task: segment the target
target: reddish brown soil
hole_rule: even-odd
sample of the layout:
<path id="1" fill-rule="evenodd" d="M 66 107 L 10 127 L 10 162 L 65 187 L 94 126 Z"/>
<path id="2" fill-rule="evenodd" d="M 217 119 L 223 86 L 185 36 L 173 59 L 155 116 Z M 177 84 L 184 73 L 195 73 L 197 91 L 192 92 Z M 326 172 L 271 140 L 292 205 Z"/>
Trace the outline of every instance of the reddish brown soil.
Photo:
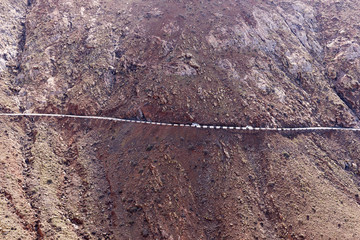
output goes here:
<path id="1" fill-rule="evenodd" d="M 15 1 L 5 0 L 0 2 L 0 108 L 2 112 L 41 112 L 108 116 L 165 122 L 264 126 L 334 126 L 359 127 L 359 67 L 360 62 L 358 2 L 354 1 L 181 1 L 50 0 Z M 90 120 L 18 117 L 0 119 L 0 239 L 289 239 L 360 239 L 360 211 L 359 132 L 246 132 L 147 125 Z"/>

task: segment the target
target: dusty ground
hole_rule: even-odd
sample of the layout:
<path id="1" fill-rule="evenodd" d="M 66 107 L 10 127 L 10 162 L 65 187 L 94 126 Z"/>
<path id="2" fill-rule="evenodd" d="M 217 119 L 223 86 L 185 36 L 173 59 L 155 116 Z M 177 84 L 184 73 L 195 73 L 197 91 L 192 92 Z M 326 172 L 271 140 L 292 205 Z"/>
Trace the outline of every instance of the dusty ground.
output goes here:
<path id="1" fill-rule="evenodd" d="M 153 120 L 165 122 L 266 126 L 360 126 L 359 79 L 360 60 L 359 31 L 359 1 L 234 1 L 174 1 L 29 0 L 25 1 L 3 0 L 0 4 L 0 107 L 2 112 L 39 112 L 96 115 Z M 189 129 L 107 122 L 96 120 L 25 118 L 0 118 L 0 239 L 360 239 L 360 209 L 359 134 L 349 132 L 299 133 L 251 133 L 219 130 Z"/>

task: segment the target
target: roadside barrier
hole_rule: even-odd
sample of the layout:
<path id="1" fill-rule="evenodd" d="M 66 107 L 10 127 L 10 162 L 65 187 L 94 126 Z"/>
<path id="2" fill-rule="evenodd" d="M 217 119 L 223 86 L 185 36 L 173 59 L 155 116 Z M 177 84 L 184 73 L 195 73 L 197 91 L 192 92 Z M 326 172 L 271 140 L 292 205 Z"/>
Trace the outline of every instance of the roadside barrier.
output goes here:
<path id="1" fill-rule="evenodd" d="M 208 125 L 196 123 L 189 124 L 175 123 L 153 122 L 152 121 L 136 120 L 108 117 L 96 116 L 74 115 L 59 114 L 31 113 L 0 113 L 0 117 L 21 117 L 25 116 L 30 117 L 44 117 L 67 118 L 90 119 L 94 119 L 110 121 L 131 123 L 140 124 L 145 124 L 165 126 L 178 127 L 187 127 L 203 129 L 211 129 L 216 130 L 220 129 L 225 130 L 265 131 L 360 131 L 360 128 L 331 127 L 265 127 L 243 126 L 235 126 L 213 125 Z"/>

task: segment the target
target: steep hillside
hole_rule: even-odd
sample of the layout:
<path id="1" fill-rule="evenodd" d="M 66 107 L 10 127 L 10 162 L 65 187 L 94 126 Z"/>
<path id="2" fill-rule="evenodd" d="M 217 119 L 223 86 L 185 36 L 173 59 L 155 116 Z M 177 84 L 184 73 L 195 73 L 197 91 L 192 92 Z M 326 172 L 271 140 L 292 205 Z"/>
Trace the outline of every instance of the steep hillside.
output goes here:
<path id="1" fill-rule="evenodd" d="M 339 0 L 262 1 L 258 0 L 234 1 L 136 0 L 130 1 L 98 0 L 2 0 L 0 4 L 0 108 L 2 112 L 31 112 L 94 115 L 179 123 L 193 123 L 271 127 L 325 126 L 360 127 L 359 77 L 360 61 L 359 1 Z M 94 120 L 16 117 L 0 119 L 0 239 L 360 239 L 360 211 L 359 132 L 299 132 L 293 133 L 232 131 L 118 123 Z"/>

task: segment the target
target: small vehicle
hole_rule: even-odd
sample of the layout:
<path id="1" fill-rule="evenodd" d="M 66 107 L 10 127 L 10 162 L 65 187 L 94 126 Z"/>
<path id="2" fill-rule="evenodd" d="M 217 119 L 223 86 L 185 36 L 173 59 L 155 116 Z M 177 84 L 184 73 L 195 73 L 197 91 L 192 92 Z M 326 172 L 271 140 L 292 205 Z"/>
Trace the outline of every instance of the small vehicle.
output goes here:
<path id="1" fill-rule="evenodd" d="M 252 130 L 255 129 L 251 126 L 246 126 L 245 129 L 248 130 Z"/>

